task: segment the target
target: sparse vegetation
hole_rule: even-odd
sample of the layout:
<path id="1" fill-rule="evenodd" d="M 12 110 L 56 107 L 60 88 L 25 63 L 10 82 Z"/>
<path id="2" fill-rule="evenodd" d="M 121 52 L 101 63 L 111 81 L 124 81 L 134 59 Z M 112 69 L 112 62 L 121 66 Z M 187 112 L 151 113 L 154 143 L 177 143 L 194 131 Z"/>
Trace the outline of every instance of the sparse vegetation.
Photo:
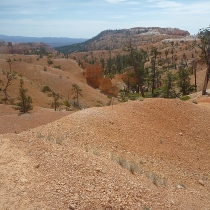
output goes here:
<path id="1" fill-rule="evenodd" d="M 153 184 L 156 186 L 158 186 L 158 182 L 159 178 L 156 173 L 152 172 L 151 172 L 147 174 L 148 178 L 150 178 L 151 179 Z"/>
<path id="2" fill-rule="evenodd" d="M 125 158 L 121 156 L 118 158 L 118 161 L 119 165 L 123 167 L 124 168 L 126 168 L 127 163 Z"/>
<path id="3" fill-rule="evenodd" d="M 53 100 L 51 105 L 54 109 L 55 112 L 60 105 L 59 99 L 61 98 L 59 93 L 55 93 L 55 91 L 52 91 L 52 94 Z"/>
<path id="4" fill-rule="evenodd" d="M 204 80 L 204 84 L 202 90 L 202 94 L 205 95 L 210 76 L 210 26 L 204 29 L 200 29 L 199 33 L 198 34 L 201 41 L 201 43 L 199 44 L 195 42 L 194 45 L 195 46 L 197 46 L 200 50 L 201 48 L 201 54 L 200 56 L 203 61 L 206 65 L 207 67 L 205 76 Z"/>
<path id="5" fill-rule="evenodd" d="M 96 105 L 97 107 L 101 107 L 102 105 L 100 100 L 98 100 Z"/>
<path id="6" fill-rule="evenodd" d="M 53 64 L 53 61 L 49 59 L 48 62 L 47 60 L 48 66 L 49 66 Z"/>
<path id="7" fill-rule="evenodd" d="M 66 107 L 66 111 L 69 111 L 71 106 L 71 102 L 70 104 L 69 100 L 65 100 L 63 103 Z"/>
<path id="8" fill-rule="evenodd" d="M 137 168 L 137 167 L 136 163 L 131 163 L 129 167 L 130 172 L 133 174 L 136 172 Z"/>
<path id="9" fill-rule="evenodd" d="M 52 91 L 50 87 L 46 85 L 46 87 L 45 85 L 42 89 L 42 92 L 51 92 Z"/>
<path id="10" fill-rule="evenodd" d="M 61 145 L 63 140 L 62 136 L 57 136 L 55 140 L 55 143 Z"/>
<path id="11" fill-rule="evenodd" d="M 10 102 L 10 98 L 7 91 L 8 91 L 8 88 L 11 84 L 14 79 L 16 79 L 16 74 L 13 70 L 12 72 L 12 63 L 13 61 L 9 58 L 7 59 L 6 60 L 6 61 L 9 65 L 9 71 L 5 70 L 2 70 L 2 74 L 6 77 L 6 83 L 3 89 L 3 94 L 4 92 L 5 97 L 2 101 L 6 102 Z"/>
<path id="12" fill-rule="evenodd" d="M 74 102 L 74 106 L 79 107 L 79 97 L 82 97 L 82 93 L 81 95 L 82 90 L 77 84 L 73 84 L 72 87 L 72 92 L 74 96 L 73 97 L 74 100 L 75 98 L 76 102 Z"/>
<path id="13" fill-rule="evenodd" d="M 189 97 L 191 96 L 186 95 L 184 96 L 183 96 L 179 99 L 185 101 L 186 101 L 192 98 Z"/>
<path id="14" fill-rule="evenodd" d="M 33 109 L 32 103 L 32 99 L 31 96 L 27 96 L 26 93 L 27 93 L 27 89 L 25 88 L 24 87 L 24 82 L 22 78 L 21 77 L 20 82 L 19 95 L 18 99 L 21 101 L 17 103 L 16 106 L 17 106 L 16 109 L 23 113 L 25 113 Z"/>
<path id="15" fill-rule="evenodd" d="M 43 138 L 45 136 L 43 135 L 42 134 L 39 130 L 36 134 L 36 138 Z"/>
<path id="16" fill-rule="evenodd" d="M 54 68 L 61 69 L 61 66 L 59 65 L 55 65 Z"/>

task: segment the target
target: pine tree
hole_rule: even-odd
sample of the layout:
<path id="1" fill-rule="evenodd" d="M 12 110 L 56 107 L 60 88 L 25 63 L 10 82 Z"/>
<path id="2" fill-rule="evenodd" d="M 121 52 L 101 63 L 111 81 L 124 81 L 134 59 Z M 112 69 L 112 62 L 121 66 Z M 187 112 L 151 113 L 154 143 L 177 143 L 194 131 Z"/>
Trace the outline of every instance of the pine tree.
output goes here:
<path id="1" fill-rule="evenodd" d="M 127 42 L 127 43 L 125 47 L 124 46 L 124 51 L 130 52 L 129 53 L 129 62 L 132 67 L 133 67 L 135 74 L 135 75 L 137 79 L 137 93 L 141 92 L 142 97 L 146 97 L 145 96 L 143 88 L 143 85 L 145 74 L 144 64 L 146 63 L 147 53 L 142 49 L 139 51 L 138 52 L 136 45 L 135 47 L 135 43 L 133 43 L 131 39 Z"/>
<path id="2" fill-rule="evenodd" d="M 185 64 L 181 64 L 179 68 L 179 71 L 177 73 L 177 77 L 178 81 L 177 84 L 180 89 L 180 93 L 184 94 L 182 95 L 187 95 L 194 90 L 194 88 L 192 84 L 191 86 L 190 79 L 190 73 L 189 69 L 188 69 L 183 65 Z"/>
<path id="3" fill-rule="evenodd" d="M 156 47 L 152 47 L 150 54 L 151 56 L 151 62 L 152 76 L 151 74 L 152 78 L 152 95 L 155 96 L 154 91 L 157 87 L 159 84 L 159 79 L 158 75 L 159 77 L 158 66 L 158 56 L 161 54 Z"/>
<path id="4" fill-rule="evenodd" d="M 4 89 L 3 87 L 3 92 L 5 96 L 4 100 L 6 101 L 4 102 L 9 101 L 10 103 L 10 97 L 8 95 L 7 91 L 9 86 L 11 85 L 12 81 L 12 80 L 16 79 L 16 74 L 13 70 L 12 72 L 12 62 L 10 58 L 9 57 L 6 61 L 9 65 L 10 70 L 9 71 L 5 70 L 2 70 L 2 73 L 5 77 L 6 75 L 6 83 Z"/>
<path id="5" fill-rule="evenodd" d="M 163 84 L 164 84 L 162 88 L 163 92 L 163 96 L 167 98 L 171 98 L 169 97 L 174 98 L 176 95 L 174 85 L 175 79 L 175 75 L 173 75 L 169 70 L 166 74 L 165 79 L 164 77 Z"/>
<path id="6" fill-rule="evenodd" d="M 200 56 L 201 58 L 205 63 L 207 67 L 205 77 L 203 86 L 202 91 L 202 95 L 204 95 L 208 92 L 206 92 L 207 87 L 210 77 L 210 27 L 208 27 L 205 29 L 200 30 L 199 34 L 198 34 L 201 41 L 200 45 L 195 43 L 196 47 L 197 45 L 201 50 L 201 54 Z"/>
<path id="7" fill-rule="evenodd" d="M 72 92 L 74 95 L 73 99 L 76 99 L 76 103 L 74 103 L 74 105 L 79 106 L 79 97 L 81 96 L 82 98 L 82 93 L 81 95 L 82 90 L 77 84 L 73 84 L 72 87 Z"/>
<path id="8" fill-rule="evenodd" d="M 52 104 L 51 104 L 54 109 L 55 112 L 60 105 L 59 101 L 60 97 L 60 94 L 59 93 L 55 93 L 55 91 L 52 91 L 53 100 Z"/>
<path id="9" fill-rule="evenodd" d="M 20 82 L 19 95 L 18 99 L 21 101 L 17 103 L 17 107 L 18 105 L 17 109 L 21 111 L 19 112 L 25 113 L 33 109 L 32 104 L 32 100 L 31 96 L 27 96 L 26 93 L 27 93 L 27 89 L 25 88 L 24 87 L 24 82 L 22 78 L 21 77 Z"/>

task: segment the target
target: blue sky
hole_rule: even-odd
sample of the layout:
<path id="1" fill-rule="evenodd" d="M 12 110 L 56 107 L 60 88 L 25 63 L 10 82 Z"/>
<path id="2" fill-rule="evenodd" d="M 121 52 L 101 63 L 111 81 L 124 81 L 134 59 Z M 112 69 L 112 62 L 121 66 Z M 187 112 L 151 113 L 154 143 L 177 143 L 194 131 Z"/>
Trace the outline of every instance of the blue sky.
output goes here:
<path id="1" fill-rule="evenodd" d="M 197 33 L 200 28 L 207 28 L 210 24 L 210 0 L 43 0 L 0 0 L 0 34 L 6 35 L 17 36 L 55 37 L 86 38 L 91 38 L 106 29 L 119 29 L 137 27 L 174 27 L 189 31 L 192 35 Z"/>

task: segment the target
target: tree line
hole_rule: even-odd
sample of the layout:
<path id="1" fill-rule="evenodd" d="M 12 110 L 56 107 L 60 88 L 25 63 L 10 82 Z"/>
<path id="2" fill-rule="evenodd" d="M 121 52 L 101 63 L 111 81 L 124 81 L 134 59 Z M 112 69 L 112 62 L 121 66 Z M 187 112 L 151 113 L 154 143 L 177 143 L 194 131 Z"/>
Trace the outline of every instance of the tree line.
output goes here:
<path id="1" fill-rule="evenodd" d="M 151 97 L 163 96 L 161 97 L 171 98 L 176 97 L 182 95 L 187 95 L 194 91 L 197 91 L 197 63 L 192 53 L 191 64 L 188 63 L 188 59 L 185 53 L 183 53 L 182 58 L 178 59 L 177 55 L 174 53 L 176 44 L 173 40 L 171 43 L 172 50 L 166 49 L 164 52 L 165 55 L 163 57 L 163 52 L 159 51 L 157 47 L 152 47 L 150 51 L 149 50 L 137 49 L 137 48 L 131 38 L 124 47 L 123 50 L 124 54 L 118 54 L 113 57 L 110 50 L 108 59 L 101 58 L 100 62 L 104 70 L 104 74 L 112 79 L 115 74 L 122 74 L 129 68 L 133 68 L 133 74 L 128 75 L 127 84 L 128 89 L 126 91 L 132 90 L 142 95 L 142 97 L 145 97 L 145 94 L 151 93 Z M 206 64 L 207 68 L 205 76 L 202 94 L 206 94 L 206 90 L 210 75 L 210 27 L 200 30 L 198 37 L 200 38 L 200 42 L 195 41 L 191 47 L 191 49 L 195 49 L 195 51 L 198 47 L 201 51 L 200 59 Z M 132 77 L 136 79 L 136 84 L 130 87 L 129 81 L 129 77 Z M 192 74 L 195 77 L 193 82 L 189 79 Z M 169 58 L 169 53 L 172 55 Z"/>

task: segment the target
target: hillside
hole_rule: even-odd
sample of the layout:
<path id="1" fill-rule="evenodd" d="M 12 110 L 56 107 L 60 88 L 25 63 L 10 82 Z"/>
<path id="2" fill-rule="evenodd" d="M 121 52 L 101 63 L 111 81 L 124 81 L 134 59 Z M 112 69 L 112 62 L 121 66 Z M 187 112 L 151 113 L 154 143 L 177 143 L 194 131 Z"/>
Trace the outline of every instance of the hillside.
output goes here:
<path id="1" fill-rule="evenodd" d="M 82 43 L 70 45 L 70 46 L 57 47 L 55 48 L 56 50 L 65 54 L 69 54 L 75 52 L 84 52 L 98 50 L 107 50 L 122 49 L 128 40 L 128 39 L 132 39 L 136 44 L 137 46 L 142 45 L 155 43 L 159 41 L 164 39 L 177 38 L 185 37 L 190 35 L 189 32 L 174 28 L 145 27 L 139 27 L 135 28 L 128 29 L 112 30 L 107 30 L 103 31 L 99 34 L 91 39 L 88 40 Z"/>
<path id="2" fill-rule="evenodd" d="M 136 58 L 136 67 L 140 64 L 144 66 L 145 71 L 142 75 L 143 86 L 149 89 L 147 96 L 151 98 L 150 90 L 151 92 L 151 78 L 153 77 L 152 62 L 153 57 L 151 52 L 155 49 L 157 53 L 156 71 L 158 75 L 156 75 L 156 89 L 160 97 L 164 97 L 163 88 L 166 81 L 165 78 L 170 71 L 172 73 L 176 81 L 173 81 L 173 86 L 178 98 L 180 89 L 179 89 L 177 84 L 178 74 L 181 69 L 185 69 L 188 73 L 190 78 L 190 84 L 195 87 L 195 74 L 196 76 L 196 81 L 197 91 L 201 90 L 203 85 L 206 69 L 205 61 L 201 57 L 201 49 L 195 45 L 195 43 L 200 44 L 200 39 L 195 36 L 191 36 L 176 38 L 166 39 L 162 36 L 159 41 L 152 43 L 140 43 L 140 45 L 132 40 L 133 49 L 137 49 L 134 52 L 145 56 L 145 58 L 142 62 Z M 135 75 L 130 57 L 130 52 L 122 49 L 108 50 L 99 50 L 84 52 L 76 52 L 68 55 L 70 58 L 75 59 L 82 68 L 89 72 L 89 66 L 91 65 L 94 70 L 99 72 L 95 72 L 94 78 L 90 78 L 90 80 L 96 78 L 101 78 L 101 70 L 104 76 L 111 79 L 112 84 L 119 87 L 119 93 L 129 86 L 129 85 L 134 87 L 129 89 L 131 93 L 133 90 L 138 91 L 135 82 L 131 84 L 128 83 L 129 80 L 133 80 L 132 75 L 133 73 Z M 94 82 L 92 82 L 92 86 L 94 86 Z M 209 83 L 208 88 L 210 87 Z"/>
<path id="3" fill-rule="evenodd" d="M 84 52 L 78 52 L 65 55 L 56 51 L 43 43 L 14 44 L 2 42 L 0 47 L 0 51 L 5 54 L 1 54 L 0 68 L 8 71 L 9 66 L 5 59 L 11 58 L 12 64 L 12 69 L 17 73 L 17 77 L 8 90 L 14 105 L 17 101 L 19 81 L 22 76 L 30 95 L 33 95 L 33 100 L 35 107 L 48 108 L 52 108 L 52 90 L 60 94 L 61 98 L 60 103 L 62 103 L 60 110 L 66 109 L 64 103 L 68 101 L 71 105 L 75 104 L 74 96 L 72 92 L 72 84 L 78 84 L 82 91 L 82 96 L 80 99 L 80 108 L 85 108 L 95 106 L 104 106 L 110 102 L 112 96 L 116 97 L 115 102 L 122 101 L 121 92 L 138 92 L 138 87 L 137 82 L 129 56 L 129 52 L 122 49 L 128 38 L 132 38 L 132 44 L 134 49 L 139 52 L 143 49 L 145 59 L 143 60 L 144 70 L 142 79 L 146 97 L 165 97 L 164 86 L 167 73 L 172 72 L 175 78 L 172 85 L 175 94 L 170 97 L 179 97 L 181 92 L 178 86 L 177 75 L 181 67 L 185 69 L 189 72 L 190 85 L 194 86 L 194 75 L 196 70 L 197 91 L 200 91 L 203 85 L 204 77 L 206 69 L 205 64 L 200 58 L 201 50 L 196 47 L 192 47 L 195 42 L 199 43 L 201 41 L 195 36 L 188 36 L 189 32 L 173 28 L 161 28 L 157 27 L 149 28 L 139 28 L 116 30 L 107 30 L 102 32 L 91 40 L 84 43 L 92 45 L 97 42 L 97 46 L 112 46 L 113 50 L 96 50 Z M 151 54 L 153 49 L 157 50 L 156 70 L 157 75 L 153 75 Z M 4 75 L 0 74 L 1 91 L 6 83 L 6 79 Z M 151 87 L 153 77 L 156 84 L 155 90 L 157 94 L 152 93 Z M 4 95 L 2 90 L 0 93 L 1 100 L 4 100 Z M 44 88 L 49 88 L 49 91 L 44 91 Z M 102 94 L 102 92 L 108 95 Z"/>
<path id="4" fill-rule="evenodd" d="M 5 59 L 11 58 L 12 62 L 12 70 L 17 73 L 17 78 L 11 84 L 8 89 L 8 93 L 11 99 L 14 103 L 18 101 L 17 100 L 19 89 L 19 81 L 22 76 L 25 83 L 25 86 L 28 90 L 28 95 L 32 96 L 34 107 L 45 108 L 51 108 L 52 99 L 52 95 L 51 91 L 47 92 L 43 92 L 43 88 L 47 86 L 52 90 L 60 94 L 61 98 L 60 101 L 61 103 L 67 100 L 73 105 L 74 99 L 73 100 L 74 95 L 72 91 L 72 85 L 77 84 L 82 90 L 82 96 L 80 99 L 80 104 L 83 108 L 88 107 L 96 106 L 99 102 L 101 106 L 105 105 L 109 100 L 109 98 L 98 90 L 94 89 L 88 85 L 86 79 L 83 74 L 84 70 L 80 68 L 75 60 L 57 57 L 55 56 L 51 58 L 53 64 L 49 66 L 47 61 L 49 60 L 45 55 L 41 58 L 37 55 L 14 55 L 0 54 L 0 68 L 3 69 L 9 70 L 9 66 Z M 1 72 L 0 76 L 1 86 L 1 91 L 6 83 L 6 78 Z M 0 93 L 0 98 L 3 99 L 4 97 L 3 90 Z M 65 106 L 61 106 L 61 110 L 65 110 Z"/>
<path id="5" fill-rule="evenodd" d="M 185 102 L 175 99 L 147 99 L 143 101 L 130 102 L 108 107 L 89 108 L 72 114 L 52 123 L 18 134 L 5 134 L 0 136 L 0 150 L 1 158 L 0 167 L 1 183 L 0 194 L 0 206 L 4 209 L 107 209 L 136 209 L 140 210 L 151 209 L 155 210 L 166 209 L 193 210 L 210 208 L 210 188 L 209 165 L 210 157 L 209 153 L 210 147 L 209 135 L 210 131 L 207 125 L 210 120 L 210 109 L 191 102 Z"/>

